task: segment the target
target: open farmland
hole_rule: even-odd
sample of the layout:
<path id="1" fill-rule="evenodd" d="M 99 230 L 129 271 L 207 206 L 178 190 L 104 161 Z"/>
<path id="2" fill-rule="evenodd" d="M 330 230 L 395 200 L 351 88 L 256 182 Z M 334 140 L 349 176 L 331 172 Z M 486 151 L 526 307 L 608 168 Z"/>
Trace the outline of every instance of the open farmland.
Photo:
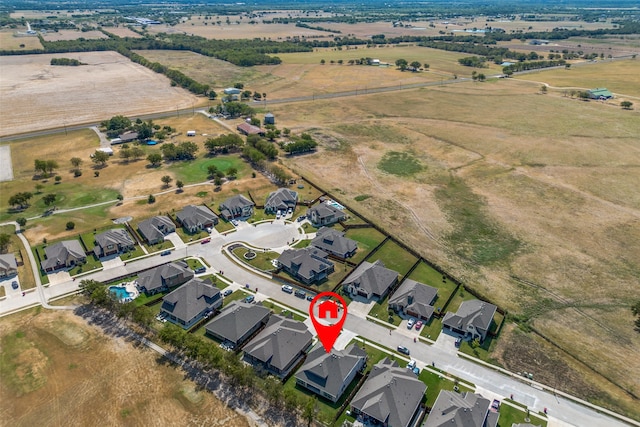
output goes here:
<path id="1" fill-rule="evenodd" d="M 601 385 L 600 403 L 637 417 L 636 402 L 626 392 L 636 390 L 633 378 L 640 378 L 640 363 L 635 356 L 640 340 L 633 330 L 628 297 L 637 289 L 640 272 L 640 209 L 635 188 L 640 180 L 639 113 L 597 102 L 584 102 L 557 94 L 538 95 L 538 85 L 511 79 L 407 91 L 390 96 L 372 95 L 331 102 L 317 101 L 296 105 L 296 109 L 275 105 L 271 107 L 281 126 L 309 131 L 324 142 L 320 153 L 287 160 L 291 167 L 328 188 L 340 188 L 343 200 L 351 200 L 355 207 L 475 289 L 480 295 L 517 314 L 538 333 L 562 348 L 571 363 L 594 368 L 587 382 Z M 421 171 L 406 178 L 386 173 L 378 167 L 387 152 L 408 152 L 424 166 Z M 529 362 L 512 351 L 502 362 L 513 371 L 532 369 Z M 375 194 L 360 203 L 354 198 L 361 194 Z M 609 174 L 613 177 L 600 186 L 599 179 Z M 577 352 L 575 341 L 584 343 Z"/>
<path id="2" fill-rule="evenodd" d="M 177 87 L 172 87 L 166 77 L 134 63 L 114 52 L 76 53 L 15 56 L 0 56 L 1 77 L 0 82 L 0 135 L 9 135 L 34 130 L 61 127 L 66 124 L 102 121 L 118 114 L 133 116 L 149 113 L 190 107 L 198 101 L 196 97 Z M 50 66 L 50 60 L 55 57 L 74 58 L 89 65 L 83 66 Z"/>
<path id="3" fill-rule="evenodd" d="M 104 335 L 98 327 L 87 324 L 83 319 L 67 311 L 42 311 L 35 309 L 4 318 L 0 326 L 0 338 L 3 351 L 0 357 L 0 397 L 3 425 L 21 426 L 94 425 L 148 425 L 151 419 L 154 425 L 223 425 L 233 427 L 249 426 L 247 420 L 227 407 L 210 393 L 205 392 L 173 366 L 162 362 L 154 352 L 138 349 L 121 337 L 115 338 Z"/>
<path id="4" fill-rule="evenodd" d="M 42 45 L 38 37 L 32 36 L 26 37 L 15 37 L 14 35 L 17 31 L 8 31 L 0 31 L 0 50 L 20 50 L 43 49 Z M 24 30 L 18 30 L 23 32 L 26 31 L 26 27 Z M 24 45 L 24 48 L 19 46 Z"/>
<path id="5" fill-rule="evenodd" d="M 68 30 L 60 30 L 56 32 L 47 32 L 43 35 L 44 41 L 53 41 L 72 40 L 76 40 L 80 38 L 89 39 L 105 39 L 109 37 L 102 32 L 96 30 L 90 31 Z"/>
<path id="6" fill-rule="evenodd" d="M 199 36 L 210 39 L 252 39 L 257 37 L 275 40 L 281 40 L 291 37 L 303 37 L 318 36 L 333 37 L 331 33 L 304 28 L 296 27 L 294 23 L 288 24 L 273 24 L 265 25 L 261 24 L 257 25 L 249 24 L 248 21 L 236 23 L 237 16 L 230 17 L 231 22 L 228 26 L 224 21 L 225 17 L 221 17 L 222 21 L 222 25 L 214 25 L 214 21 L 202 21 L 194 17 L 189 21 L 170 27 L 162 25 L 150 26 L 148 29 L 150 33 L 181 33 L 191 35 Z"/>

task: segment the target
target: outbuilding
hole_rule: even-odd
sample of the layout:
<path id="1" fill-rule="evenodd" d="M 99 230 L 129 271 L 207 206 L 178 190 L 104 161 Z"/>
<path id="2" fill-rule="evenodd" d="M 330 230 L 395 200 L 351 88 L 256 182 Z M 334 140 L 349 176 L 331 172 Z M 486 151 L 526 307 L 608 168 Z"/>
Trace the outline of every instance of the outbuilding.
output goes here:
<path id="1" fill-rule="evenodd" d="M 267 125 L 275 125 L 275 116 L 271 113 L 266 113 L 264 119 L 264 124 Z"/>
<path id="2" fill-rule="evenodd" d="M 196 131 L 194 130 L 188 130 L 187 132 L 187 136 L 190 137 L 195 137 L 196 135 Z"/>

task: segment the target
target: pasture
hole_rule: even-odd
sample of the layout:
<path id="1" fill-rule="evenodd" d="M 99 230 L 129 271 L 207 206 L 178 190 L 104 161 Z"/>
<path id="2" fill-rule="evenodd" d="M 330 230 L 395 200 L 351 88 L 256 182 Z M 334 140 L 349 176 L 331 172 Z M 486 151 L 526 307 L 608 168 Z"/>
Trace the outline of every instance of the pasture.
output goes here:
<path id="1" fill-rule="evenodd" d="M 31 36 L 29 37 L 16 37 L 13 35 L 17 32 L 15 30 L 9 31 L 4 30 L 0 32 L 0 50 L 19 50 L 44 49 L 38 37 Z M 26 31 L 26 27 L 24 30 L 17 30 L 22 32 Z M 21 47 L 22 44 L 25 47 Z"/>

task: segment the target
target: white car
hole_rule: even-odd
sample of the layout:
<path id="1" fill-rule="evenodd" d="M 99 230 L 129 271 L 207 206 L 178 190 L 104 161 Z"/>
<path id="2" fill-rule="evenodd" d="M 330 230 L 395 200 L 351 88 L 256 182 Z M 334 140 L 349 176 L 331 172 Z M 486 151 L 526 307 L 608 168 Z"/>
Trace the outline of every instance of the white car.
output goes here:
<path id="1" fill-rule="evenodd" d="M 283 285 L 282 287 L 282 291 L 289 294 L 293 293 L 293 287 L 289 285 Z"/>
<path id="2" fill-rule="evenodd" d="M 407 368 L 407 369 L 412 370 L 416 367 L 416 361 L 414 360 L 412 360 L 408 363 Z"/>
<path id="3" fill-rule="evenodd" d="M 407 328 L 409 329 L 412 329 L 415 323 L 415 319 L 411 318 L 411 320 L 410 318 L 407 324 Z"/>

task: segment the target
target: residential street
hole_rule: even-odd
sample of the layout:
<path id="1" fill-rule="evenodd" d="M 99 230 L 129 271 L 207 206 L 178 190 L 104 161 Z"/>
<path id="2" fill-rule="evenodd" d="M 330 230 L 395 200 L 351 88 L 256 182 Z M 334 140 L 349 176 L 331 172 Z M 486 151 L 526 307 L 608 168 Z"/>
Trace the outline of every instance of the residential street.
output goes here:
<path id="1" fill-rule="evenodd" d="M 210 242 L 204 245 L 198 242 L 174 249 L 168 256 L 154 255 L 134 261 L 128 261 L 122 265 L 45 287 L 41 286 L 37 277 L 38 289 L 23 296 L 7 298 L 0 302 L 0 316 L 39 304 L 47 305 L 49 300 L 78 291 L 80 280 L 89 279 L 108 282 L 115 278 L 133 274 L 164 263 L 188 257 L 202 257 L 211 267 L 206 273 L 223 271 L 226 278 L 234 282 L 233 288 L 242 288 L 248 283 L 253 291 L 258 290 L 255 297 L 258 301 L 268 298 L 277 300 L 304 313 L 308 313 L 309 301 L 282 292 L 280 284 L 235 263 L 223 251 L 223 247 L 234 242 L 244 242 L 251 246 L 280 252 L 287 248 L 287 244 L 303 237 L 301 223 L 286 223 L 282 220 L 264 222 L 256 226 L 243 222 L 237 231 L 222 235 L 214 231 Z M 429 345 L 412 340 L 419 335 L 401 326 L 389 333 L 389 329 L 366 320 L 366 314 L 355 309 L 348 317 L 344 328 L 347 334 L 359 335 L 374 343 L 390 348 L 402 345 L 410 349 L 412 358 L 416 359 L 422 366 L 431 364 L 502 398 L 513 396 L 514 400 L 525 404 L 535 411 L 543 411 L 546 407 L 550 418 L 549 426 L 563 426 L 568 425 L 598 427 L 624 426 L 621 421 L 543 390 L 537 385 L 525 380 L 508 376 L 460 357 L 450 349 L 439 345 Z M 627 420 L 631 424 L 640 425 L 632 420 Z"/>

